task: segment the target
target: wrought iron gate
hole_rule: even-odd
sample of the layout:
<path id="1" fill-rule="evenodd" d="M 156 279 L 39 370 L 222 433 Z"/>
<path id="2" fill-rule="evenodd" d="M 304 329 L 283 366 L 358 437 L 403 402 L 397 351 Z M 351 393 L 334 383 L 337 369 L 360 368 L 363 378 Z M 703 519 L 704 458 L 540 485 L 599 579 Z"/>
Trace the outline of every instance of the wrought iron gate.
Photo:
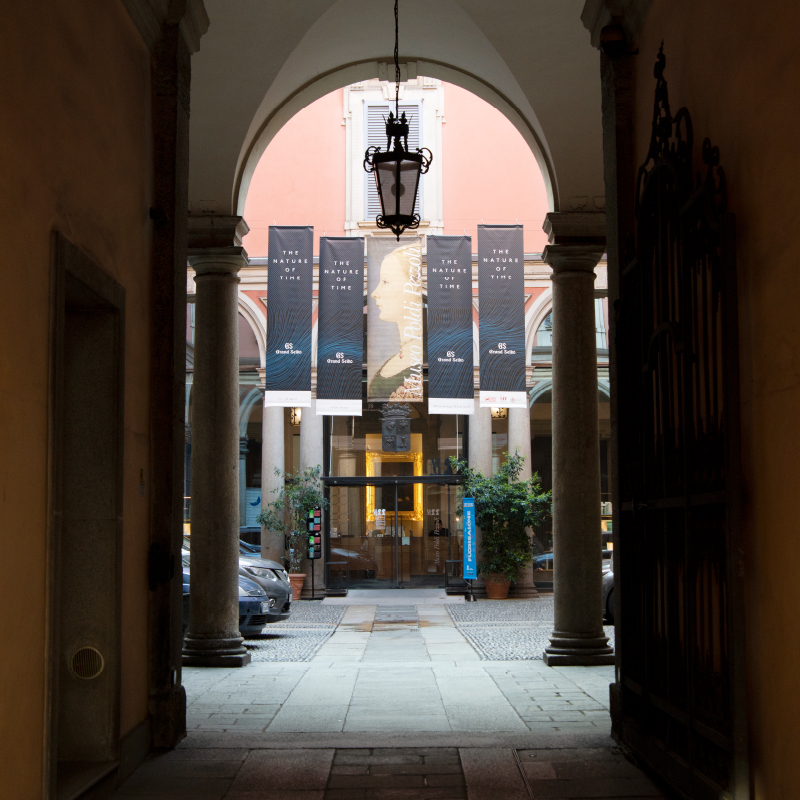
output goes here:
<path id="1" fill-rule="evenodd" d="M 622 273 L 616 332 L 618 376 L 620 496 L 617 575 L 620 664 L 616 729 L 622 740 L 692 798 L 744 797 L 747 783 L 745 741 L 742 650 L 743 624 L 738 573 L 739 476 L 738 365 L 734 218 L 726 209 L 726 184 L 717 149 L 706 139 L 702 146 L 702 174 L 694 172 L 691 118 L 685 107 L 672 116 L 664 77 L 665 57 L 660 51 L 655 70 L 657 81 L 650 148 L 637 180 L 635 249 Z"/>

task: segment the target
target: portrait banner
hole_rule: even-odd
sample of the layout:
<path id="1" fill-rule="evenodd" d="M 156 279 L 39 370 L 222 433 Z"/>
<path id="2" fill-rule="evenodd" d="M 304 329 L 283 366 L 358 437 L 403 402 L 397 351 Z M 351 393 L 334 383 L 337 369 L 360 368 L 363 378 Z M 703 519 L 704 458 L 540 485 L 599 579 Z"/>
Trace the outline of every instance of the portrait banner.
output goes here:
<path id="1" fill-rule="evenodd" d="M 270 226 L 268 250 L 267 329 L 265 384 L 265 406 L 311 407 L 311 344 L 312 322 L 313 246 L 313 228 L 305 226 Z"/>
<path id="2" fill-rule="evenodd" d="M 427 312 L 428 400 L 428 413 L 453 414 L 474 414 L 472 292 L 472 265 L 471 236 L 427 236 L 427 288 L 428 308 Z"/>
<path id="3" fill-rule="evenodd" d="M 519 225 L 478 225 L 478 234 L 480 396 L 480 407 L 527 407 L 525 360 L 525 316 L 523 227 Z"/>
<path id="4" fill-rule="evenodd" d="M 367 397 L 370 402 L 423 402 L 423 362 L 424 358 L 421 241 L 419 237 L 402 237 L 399 243 L 393 238 L 374 237 L 369 240 L 367 257 L 368 277 Z"/>
<path id="5" fill-rule="evenodd" d="M 324 237 L 320 240 L 318 312 L 316 415 L 349 416 L 362 416 L 363 318 L 364 268 L 364 239 L 353 237 Z"/>

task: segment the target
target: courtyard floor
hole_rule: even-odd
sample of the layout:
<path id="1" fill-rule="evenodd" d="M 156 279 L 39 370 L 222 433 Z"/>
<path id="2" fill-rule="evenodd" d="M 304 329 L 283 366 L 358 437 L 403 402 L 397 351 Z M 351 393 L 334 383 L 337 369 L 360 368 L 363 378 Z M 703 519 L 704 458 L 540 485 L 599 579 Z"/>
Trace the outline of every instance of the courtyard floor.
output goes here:
<path id="1" fill-rule="evenodd" d="M 196 798 L 204 800 L 367 800 L 389 798 L 420 800 L 566 798 L 657 798 L 670 797 L 621 754 L 609 736 L 608 687 L 614 676 L 613 667 L 546 667 L 540 657 L 552 627 L 552 598 L 450 604 L 437 590 L 351 593 L 345 601 L 299 602 L 288 622 L 270 627 L 266 636 L 246 642 L 254 660 L 241 669 L 184 668 L 183 679 L 187 694 L 187 737 L 173 752 L 151 758 L 117 791 L 117 798 Z"/>

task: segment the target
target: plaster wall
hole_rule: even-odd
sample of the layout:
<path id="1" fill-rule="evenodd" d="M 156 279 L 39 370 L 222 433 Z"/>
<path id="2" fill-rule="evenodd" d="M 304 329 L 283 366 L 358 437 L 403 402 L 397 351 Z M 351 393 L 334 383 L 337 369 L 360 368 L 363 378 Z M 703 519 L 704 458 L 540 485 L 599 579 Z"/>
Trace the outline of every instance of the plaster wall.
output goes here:
<path id="1" fill-rule="evenodd" d="M 641 35 L 635 74 L 637 141 L 637 164 L 644 162 L 650 133 L 654 88 L 653 65 L 662 39 L 667 60 L 666 72 L 672 113 L 685 104 L 692 114 L 697 160 L 704 136 L 717 145 L 728 182 L 730 210 L 736 213 L 745 502 L 747 638 L 751 760 L 755 799 L 786 800 L 800 796 L 800 729 L 797 724 L 800 695 L 796 668 L 800 657 L 800 595 L 797 591 L 800 557 L 797 541 L 797 490 L 800 473 L 796 457 L 800 449 L 800 275 L 797 265 L 797 233 L 800 223 L 797 181 L 800 170 L 800 114 L 794 101 L 800 80 L 796 43 L 800 22 L 800 5 L 779 0 L 763 0 L 756 13 L 748 0 L 655 0 Z"/>
<path id="2" fill-rule="evenodd" d="M 149 415 L 149 206 L 151 166 L 149 56 L 122 4 L 91 0 L 79 4 L 65 0 L 31 0 L 4 8 L 0 67 L 4 80 L 0 141 L 4 157 L 0 163 L 0 227 L 2 231 L 0 313 L 0 523 L 3 542 L 0 576 L 3 639 L 14 644 L 15 656 L 0 659 L 0 750 L 3 754 L 3 796 L 24 799 L 41 797 L 45 716 L 48 486 L 48 397 L 51 231 L 58 230 L 127 289 L 122 569 L 122 664 L 121 731 L 122 736 L 147 717 L 147 590 Z M 144 470 L 145 493 L 140 495 L 140 470 Z"/>
<path id="3" fill-rule="evenodd" d="M 344 236 L 346 151 L 343 118 L 343 90 L 339 89 L 324 96 L 304 108 L 289 120 L 273 138 L 256 167 L 246 201 L 244 215 L 251 231 L 242 239 L 249 256 L 268 256 L 268 229 L 270 225 L 314 225 L 314 254 L 319 254 L 319 236 Z"/>
<path id="4" fill-rule="evenodd" d="M 473 94 L 453 84 L 445 84 L 446 118 L 442 133 L 443 195 L 445 235 L 461 235 L 465 232 L 472 237 L 473 252 L 477 252 L 477 225 L 483 221 L 487 224 L 513 224 L 517 221 L 524 226 L 524 252 L 541 252 L 548 241 L 541 226 L 549 209 L 547 193 L 540 169 L 528 145 L 513 125 L 501 112 Z"/>

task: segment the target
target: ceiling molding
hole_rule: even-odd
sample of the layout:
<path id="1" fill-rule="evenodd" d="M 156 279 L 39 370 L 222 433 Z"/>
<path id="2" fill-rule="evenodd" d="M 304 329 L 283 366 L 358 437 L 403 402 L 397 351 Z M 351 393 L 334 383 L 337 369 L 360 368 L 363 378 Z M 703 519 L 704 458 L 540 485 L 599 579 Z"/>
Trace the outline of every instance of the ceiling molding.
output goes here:
<path id="1" fill-rule="evenodd" d="M 178 24 L 190 54 L 198 52 L 200 48 L 200 39 L 208 29 L 210 22 L 202 0 L 121 0 L 149 51 L 153 52 L 155 46 L 162 36 L 162 29 L 165 24 Z"/>
<path id="2" fill-rule="evenodd" d="M 586 0 L 581 16 L 584 26 L 590 33 L 592 46 L 599 49 L 601 32 L 604 27 L 613 23 L 621 24 L 625 30 L 629 45 L 635 47 L 638 42 L 639 35 L 651 6 L 653 0 Z"/>

